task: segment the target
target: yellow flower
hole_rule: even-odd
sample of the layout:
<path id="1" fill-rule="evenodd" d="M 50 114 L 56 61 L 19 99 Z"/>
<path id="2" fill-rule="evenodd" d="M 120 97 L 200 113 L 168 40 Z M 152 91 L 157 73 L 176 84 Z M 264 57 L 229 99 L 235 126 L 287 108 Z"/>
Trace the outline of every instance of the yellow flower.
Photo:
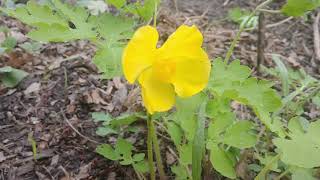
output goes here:
<path id="1" fill-rule="evenodd" d="M 175 103 L 175 96 L 176 94 L 181 97 L 189 97 L 194 95 L 202 90 L 206 87 L 208 81 L 211 68 L 210 61 L 205 51 L 201 48 L 203 40 L 203 36 L 196 26 L 191 26 L 182 25 L 174 32 L 160 48 L 157 48 L 157 44 L 159 36 L 157 30 L 150 26 L 143 26 L 137 30 L 125 49 L 122 58 L 122 62 L 124 74 L 129 83 L 134 83 L 137 78 L 140 85 L 141 85 L 143 102 L 149 113 L 160 112 L 166 111 L 172 108 Z"/>

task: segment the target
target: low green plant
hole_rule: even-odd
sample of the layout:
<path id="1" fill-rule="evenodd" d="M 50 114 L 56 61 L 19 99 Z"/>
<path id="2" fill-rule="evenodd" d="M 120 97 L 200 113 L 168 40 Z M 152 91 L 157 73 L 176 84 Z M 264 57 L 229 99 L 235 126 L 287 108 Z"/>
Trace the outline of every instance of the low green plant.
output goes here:
<path id="1" fill-rule="evenodd" d="M 22 70 L 16 69 L 9 66 L 5 66 L 5 67 L 0 68 L 0 80 L 3 85 L 7 87 L 14 87 L 24 78 L 28 75 L 28 73 Z"/>

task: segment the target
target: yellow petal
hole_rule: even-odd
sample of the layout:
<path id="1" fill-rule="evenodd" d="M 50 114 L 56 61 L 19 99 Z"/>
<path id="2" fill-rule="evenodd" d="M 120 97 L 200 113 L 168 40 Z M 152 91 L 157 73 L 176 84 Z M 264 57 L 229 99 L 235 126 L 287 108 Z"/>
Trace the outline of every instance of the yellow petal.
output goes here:
<path id="1" fill-rule="evenodd" d="M 181 25 L 174 33 L 170 35 L 166 42 L 163 45 L 158 51 L 157 56 L 158 54 L 158 59 L 172 59 L 172 57 L 184 57 L 197 56 L 199 51 L 199 48 L 201 48 L 203 41 L 203 37 L 201 33 L 197 27 L 193 25 L 194 26 L 191 26 Z"/>
<path id="2" fill-rule="evenodd" d="M 161 82 L 154 77 L 153 75 L 152 68 L 150 68 L 140 74 L 139 78 L 139 82 L 141 86 L 142 92 L 142 97 L 144 105 L 150 114 L 152 114 L 155 112 L 162 112 L 167 111 L 172 108 L 175 102 L 175 94 L 174 89 L 172 85 L 168 83 Z"/>
<path id="3" fill-rule="evenodd" d="M 210 61 L 206 55 L 204 51 L 203 53 L 203 57 L 202 58 L 192 59 L 185 59 L 185 58 L 178 60 L 176 60 L 176 71 L 172 79 L 172 84 L 173 84 L 175 88 L 175 92 L 181 97 L 189 97 L 194 95 L 198 93 L 204 89 L 207 85 L 209 78 L 211 67 Z"/>
<path id="4" fill-rule="evenodd" d="M 155 53 L 157 42 L 159 37 L 158 33 L 156 29 L 150 26 L 143 26 L 136 31 L 132 38 L 129 42 L 123 53 L 122 61 L 123 71 L 126 78 L 130 83 L 134 83 L 134 81 L 138 78 L 139 74 L 146 69 L 151 66 L 153 61 L 155 57 Z"/>
<path id="5" fill-rule="evenodd" d="M 174 86 L 177 94 L 182 97 L 188 97 L 193 95 L 199 92 L 205 88 L 208 81 L 211 68 L 210 61 L 205 51 L 201 48 L 203 41 L 203 37 L 201 33 L 196 26 L 190 26 L 182 25 L 172 34 L 164 44 L 157 52 L 157 61 L 161 61 L 161 64 L 165 64 L 167 65 L 156 66 L 156 65 L 160 63 L 154 63 L 155 69 L 161 69 L 154 72 L 162 72 L 160 73 L 156 73 L 155 77 L 161 77 L 166 79 L 166 81 L 170 81 Z"/>

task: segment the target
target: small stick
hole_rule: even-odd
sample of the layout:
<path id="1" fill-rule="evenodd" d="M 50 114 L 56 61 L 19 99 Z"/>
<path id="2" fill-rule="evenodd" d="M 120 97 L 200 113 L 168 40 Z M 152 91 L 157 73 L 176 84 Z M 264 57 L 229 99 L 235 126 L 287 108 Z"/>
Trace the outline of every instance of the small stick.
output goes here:
<path id="1" fill-rule="evenodd" d="M 87 140 L 96 144 L 102 144 L 98 142 L 89 138 L 90 137 L 87 137 L 80 133 L 70 122 L 67 118 L 62 109 L 61 112 L 61 113 L 64 119 L 71 128 L 80 136 Z"/>
<path id="2" fill-rule="evenodd" d="M 265 39 L 265 32 L 264 17 L 264 13 L 260 11 L 259 16 L 258 34 L 257 51 L 257 65 L 256 70 L 258 75 L 260 70 L 260 66 L 264 61 L 265 57 L 264 57 Z"/>
<path id="3" fill-rule="evenodd" d="M 319 24 L 320 16 L 320 12 L 318 12 L 313 25 L 314 43 L 314 49 L 316 57 L 316 58 L 320 63 L 320 39 Z"/>

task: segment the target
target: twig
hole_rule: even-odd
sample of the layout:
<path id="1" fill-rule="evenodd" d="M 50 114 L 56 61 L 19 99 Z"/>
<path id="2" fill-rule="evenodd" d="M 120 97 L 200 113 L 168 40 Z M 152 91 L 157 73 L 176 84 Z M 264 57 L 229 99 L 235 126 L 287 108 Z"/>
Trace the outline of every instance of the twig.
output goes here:
<path id="1" fill-rule="evenodd" d="M 226 6 L 229 2 L 231 0 L 226 0 L 223 4 L 223 6 Z"/>
<path id="2" fill-rule="evenodd" d="M 274 10 L 264 9 L 260 9 L 257 11 L 264 12 L 272 14 L 277 14 L 281 13 L 281 10 Z"/>
<path id="3" fill-rule="evenodd" d="M 245 29 L 246 25 L 250 20 L 256 13 L 259 9 L 261 9 L 273 1 L 274 0 L 266 0 L 266 1 L 257 6 L 255 10 L 248 16 L 250 17 L 246 19 L 246 21 L 241 24 L 240 28 L 237 33 L 230 46 L 230 47 L 227 52 L 223 63 L 228 64 L 230 59 L 232 55 L 236 45 L 241 36 L 241 34 Z"/>
<path id="4" fill-rule="evenodd" d="M 65 114 L 61 108 L 61 113 L 64 119 L 67 123 L 78 135 L 91 142 L 97 144 L 102 144 L 98 142 L 89 138 L 90 137 L 85 136 L 78 131 L 70 122 L 67 118 Z"/>
<path id="5" fill-rule="evenodd" d="M 257 53 L 257 64 L 256 69 L 258 74 L 259 74 L 260 66 L 264 61 L 265 57 L 264 57 L 265 39 L 265 31 L 264 18 L 264 14 L 262 11 L 259 15 L 258 33 Z"/>
<path id="6" fill-rule="evenodd" d="M 320 17 L 320 13 L 319 11 L 316 17 L 313 25 L 314 35 L 314 49 L 316 57 L 316 58 L 320 63 L 320 40 L 319 23 Z"/>
<path id="7" fill-rule="evenodd" d="M 291 17 L 289 17 L 276 23 L 271 24 L 267 25 L 266 24 L 266 28 L 272 28 L 283 24 L 293 19 L 292 15 Z"/>

